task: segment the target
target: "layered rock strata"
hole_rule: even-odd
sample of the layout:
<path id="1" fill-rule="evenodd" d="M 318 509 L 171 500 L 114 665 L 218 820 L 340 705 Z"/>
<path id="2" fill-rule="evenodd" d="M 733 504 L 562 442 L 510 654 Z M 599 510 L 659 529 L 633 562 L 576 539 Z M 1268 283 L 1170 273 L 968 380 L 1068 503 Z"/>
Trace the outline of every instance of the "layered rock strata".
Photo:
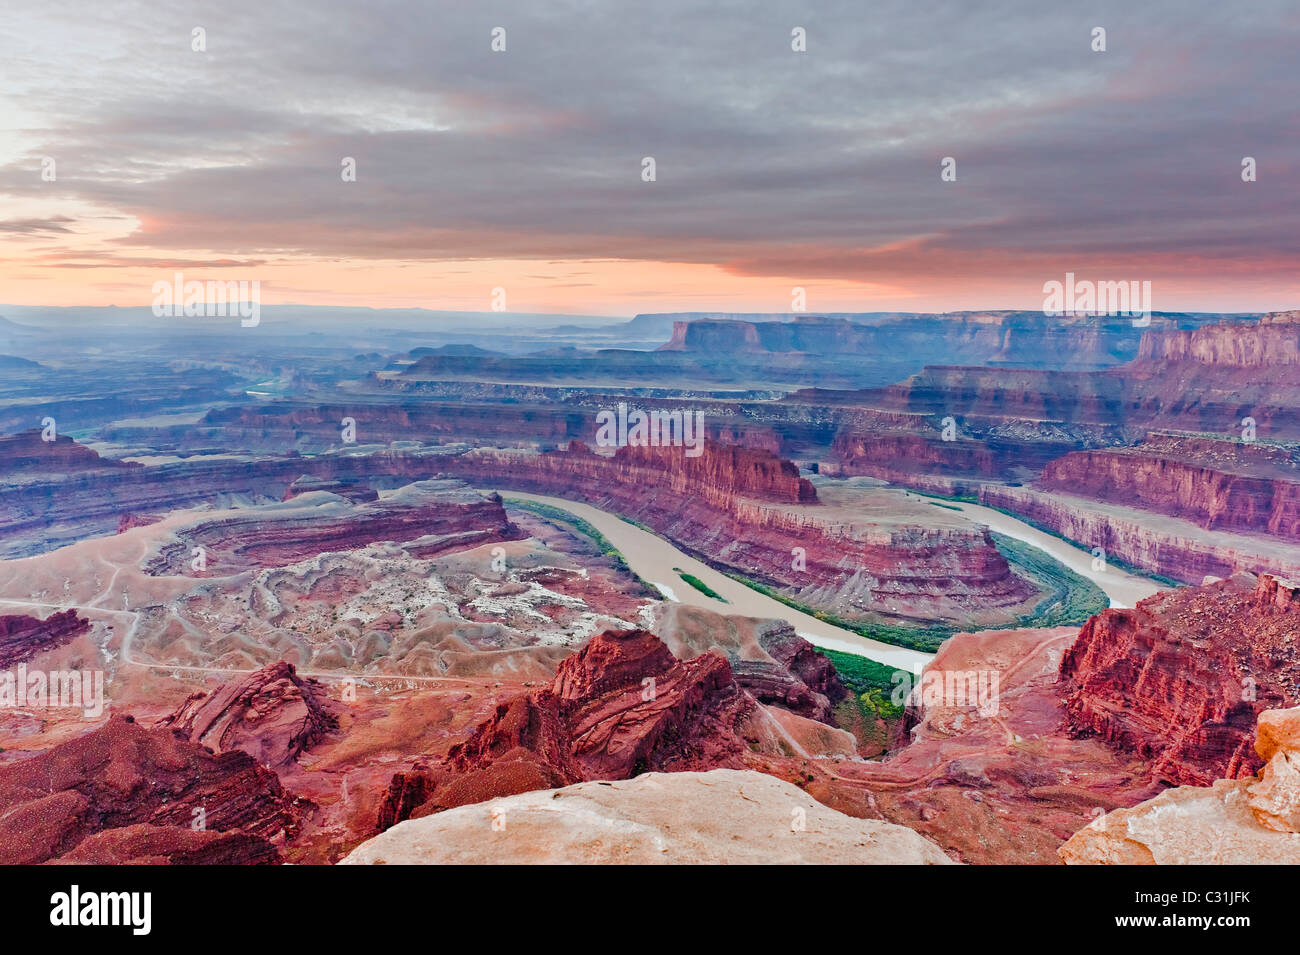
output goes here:
<path id="1" fill-rule="evenodd" d="M 645 631 L 607 631 L 596 636 L 580 652 L 562 661 L 550 686 L 521 695 L 505 703 L 464 742 L 452 747 L 443 763 L 429 771 L 397 774 L 381 807 L 378 823 L 381 830 L 405 818 L 502 795 L 594 779 L 620 779 L 651 771 L 676 771 L 743 766 L 745 724 L 757 709 L 756 701 L 737 686 L 725 657 L 708 652 L 688 661 L 678 661 L 661 641 Z"/>
<path id="2" fill-rule="evenodd" d="M 1143 334 L 1141 348 L 1131 361 L 1103 371 L 1050 371 L 1026 368 L 931 365 L 906 380 L 880 388 L 841 392 L 811 389 L 790 395 L 785 404 L 806 403 L 830 413 L 837 429 L 827 464 L 828 473 L 860 474 L 945 493 L 974 493 L 979 479 L 1021 483 L 1034 478 L 1053 456 L 1133 444 L 1148 432 L 1164 429 L 1234 438 L 1244 432 L 1263 441 L 1300 441 L 1300 379 L 1294 371 L 1300 344 L 1300 323 L 1293 313 L 1274 313 L 1256 321 L 1226 321 L 1187 330 L 1153 326 Z M 1089 484 L 1104 481 L 1105 451 L 1093 459 L 1073 458 L 1054 466 L 1047 485 L 1087 496 Z M 1153 481 L 1148 498 L 1177 507 L 1168 486 L 1190 479 L 1176 468 L 1152 464 L 1145 471 Z M 1141 491 L 1119 476 L 1116 490 L 1137 504 Z M 1283 492 L 1281 525 L 1294 520 L 1288 492 Z M 1207 514 L 1241 515 L 1243 506 L 1235 503 L 1219 512 L 1209 507 Z M 1239 497 L 1263 493 L 1237 479 Z M 1227 479 L 1214 479 L 1210 494 L 1224 495 Z M 1249 516 L 1251 528 L 1268 524 L 1269 517 Z M 1252 476 L 1229 470 L 1238 479 Z"/>
<path id="3" fill-rule="evenodd" d="M 1293 540 L 1300 539 L 1300 463 L 1294 455 L 1279 447 L 1262 444 L 1158 434 L 1131 448 L 1099 449 L 1068 454 L 1047 464 L 1035 486 L 1048 491 L 1058 491 L 1153 511 L 1184 519 L 1208 530 L 1225 530 L 1268 534 Z"/>
<path id="4" fill-rule="evenodd" d="M 875 524 L 855 519 L 850 509 L 817 507 L 814 488 L 790 464 L 758 451 L 707 445 L 700 459 L 683 458 L 681 448 L 620 448 L 614 456 L 599 455 L 578 444 L 564 452 L 474 451 L 447 460 L 447 467 L 460 477 L 496 486 L 575 498 L 645 524 L 701 558 L 801 592 L 809 603 L 898 607 L 900 615 L 927 618 L 945 616 L 959 603 L 964 614 L 1021 604 L 1034 595 L 1033 587 L 1014 574 L 984 528 Z"/>
<path id="5" fill-rule="evenodd" d="M 737 683 L 761 703 L 778 706 L 807 718 L 835 726 L 831 709 L 849 695 L 832 664 L 785 621 L 726 616 L 679 603 L 665 603 L 654 630 L 679 659 L 691 659 L 710 650 L 727 656 Z"/>
<path id="6" fill-rule="evenodd" d="M 284 566 L 331 551 L 351 550 L 378 541 L 413 542 L 409 550 L 416 557 L 430 557 L 449 549 L 473 547 L 490 542 L 517 539 L 524 535 L 507 518 L 499 496 L 479 494 L 457 481 L 417 481 L 375 502 L 356 504 L 323 490 L 292 497 L 289 501 L 227 512 L 176 530 L 175 540 L 162 546 L 145 566 L 151 574 L 191 573 L 193 549 L 204 548 L 204 574 L 225 576 L 245 569 Z"/>
<path id="7" fill-rule="evenodd" d="M 74 860 L 90 861 L 127 856 L 140 862 L 175 849 L 197 859 L 267 861 L 278 856 L 275 845 L 298 827 L 299 803 L 283 790 L 275 774 L 261 767 L 250 755 L 237 751 L 217 755 L 164 729 L 146 729 L 129 717 L 115 716 L 103 726 L 23 760 L 0 766 L 0 864 L 33 864 L 60 858 L 86 845 Z M 194 827 L 214 833 L 241 833 L 246 839 L 221 841 L 212 836 L 185 835 Z"/>
<path id="8" fill-rule="evenodd" d="M 250 754 L 260 765 L 281 766 L 295 761 L 300 754 L 337 726 L 336 705 L 321 682 L 300 677 L 291 663 L 279 661 L 251 673 L 233 678 L 216 691 L 195 693 L 159 725 L 169 726 L 194 743 L 204 745 L 216 754 L 238 750 Z"/>
<path id="9" fill-rule="evenodd" d="M 21 482 L 35 475 L 66 474 L 89 470 L 105 469 L 120 470 L 141 468 L 139 464 L 103 458 L 96 452 L 65 435 L 55 435 L 46 440 L 41 429 L 31 429 L 16 434 L 0 436 L 0 475 L 10 481 Z"/>
<path id="10" fill-rule="evenodd" d="M 0 615 L 0 669 L 4 669 L 29 659 L 42 652 L 64 645 L 80 634 L 87 632 L 90 627 L 90 620 L 79 616 L 75 609 L 53 612 L 44 619 L 23 615 Z"/>
<path id="11" fill-rule="evenodd" d="M 1254 580 L 1243 576 L 1199 587 L 1164 591 L 1127 610 L 1109 609 L 1090 619 L 1060 663 L 1061 693 L 1070 724 L 1075 733 L 1095 735 L 1118 749 L 1150 759 L 1154 778 L 1176 785 L 1207 785 L 1217 779 L 1250 777 L 1263 765 L 1252 744 L 1256 719 L 1263 710 L 1300 704 L 1300 663 L 1296 657 L 1296 641 L 1300 628 L 1300 585 L 1266 575 Z"/>
<path id="12" fill-rule="evenodd" d="M 1184 583 L 1198 584 L 1207 576 L 1226 577 L 1238 572 L 1265 572 L 1285 576 L 1300 576 L 1300 541 L 1271 536 L 1205 529 L 1191 522 L 1164 514 L 1033 487 L 1012 487 L 984 484 L 978 488 L 978 502 L 1003 510 L 1075 542 L 1089 550 L 1100 547 L 1108 557 Z"/>

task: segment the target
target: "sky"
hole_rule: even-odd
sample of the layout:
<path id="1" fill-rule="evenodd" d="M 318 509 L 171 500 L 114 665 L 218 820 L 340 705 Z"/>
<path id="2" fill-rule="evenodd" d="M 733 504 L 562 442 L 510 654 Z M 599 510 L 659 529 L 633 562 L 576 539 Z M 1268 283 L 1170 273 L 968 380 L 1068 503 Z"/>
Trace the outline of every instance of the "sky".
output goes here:
<path id="1" fill-rule="evenodd" d="M 1151 281 L 1154 309 L 1245 312 L 1300 307 L 1300 70 L 1300 4 L 1293 1 L 1010 2 L 709 2 L 283 2 L 154 3 L 44 0 L 0 17 L 0 304 L 148 306 L 157 280 L 259 281 L 262 302 L 490 310 L 495 299 L 510 311 L 621 315 L 682 310 L 788 312 L 800 287 L 809 312 L 1042 308 L 1046 281 Z M 1256 181 L 1242 181 L 1245 157 L 1254 159 Z M 946 157 L 955 161 L 955 180 L 941 176 Z"/>

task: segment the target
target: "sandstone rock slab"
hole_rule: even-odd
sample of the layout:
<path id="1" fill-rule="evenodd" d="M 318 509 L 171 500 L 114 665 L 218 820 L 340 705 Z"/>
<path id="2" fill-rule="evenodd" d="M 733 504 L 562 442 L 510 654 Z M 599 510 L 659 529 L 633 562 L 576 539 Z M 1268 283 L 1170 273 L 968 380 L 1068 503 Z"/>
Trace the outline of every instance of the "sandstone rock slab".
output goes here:
<path id="1" fill-rule="evenodd" d="M 341 864 L 543 863 L 550 864 L 953 864 L 940 848 L 913 831 L 897 825 L 847 816 L 820 804 L 796 786 L 757 772 L 720 769 L 708 772 L 648 773 L 626 781 L 588 782 L 557 789 L 525 793 L 401 823 L 358 847 Z"/>

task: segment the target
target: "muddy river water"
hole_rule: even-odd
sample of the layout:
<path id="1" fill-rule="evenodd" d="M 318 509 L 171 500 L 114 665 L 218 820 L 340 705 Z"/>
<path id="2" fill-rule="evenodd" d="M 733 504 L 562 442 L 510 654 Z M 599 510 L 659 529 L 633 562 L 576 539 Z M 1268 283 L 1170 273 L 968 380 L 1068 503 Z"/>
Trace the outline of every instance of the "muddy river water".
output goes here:
<path id="1" fill-rule="evenodd" d="M 546 504 L 579 517 L 595 527 L 624 557 L 631 569 L 668 599 L 718 612 L 763 618 L 781 618 L 789 621 L 798 634 L 817 646 L 859 655 L 898 668 L 918 672 L 934 655 L 879 642 L 812 617 L 756 591 L 688 555 L 668 541 L 597 507 L 560 498 L 513 491 L 500 491 L 502 495 Z M 1129 606 L 1159 589 L 1156 584 L 1109 566 L 1096 571 L 1091 554 L 995 510 L 978 505 L 953 502 L 968 519 L 1045 551 L 1077 573 L 1095 582 L 1107 594 L 1112 606 Z M 695 576 L 728 602 L 722 603 L 702 593 L 682 580 L 674 568 Z"/>

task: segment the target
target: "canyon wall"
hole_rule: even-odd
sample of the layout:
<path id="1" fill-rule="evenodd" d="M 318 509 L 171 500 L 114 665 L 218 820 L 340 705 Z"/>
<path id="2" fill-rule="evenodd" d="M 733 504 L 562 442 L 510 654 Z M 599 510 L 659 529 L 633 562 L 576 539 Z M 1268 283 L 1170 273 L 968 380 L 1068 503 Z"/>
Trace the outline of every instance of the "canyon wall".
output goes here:
<path id="1" fill-rule="evenodd" d="M 1208 365 L 1238 368 L 1257 368 L 1300 365 L 1300 311 L 1293 310 L 1266 314 L 1256 323 L 1221 322 L 1191 330 L 1164 330 L 1151 332 L 1143 336 L 1137 357 L 1139 361 L 1192 362 Z"/>
<path id="2" fill-rule="evenodd" d="M 1101 449 L 1071 453 L 1047 464 L 1035 486 L 1159 512 L 1187 520 L 1207 529 L 1224 529 L 1268 534 L 1300 540 L 1300 467 L 1291 454 L 1280 448 L 1265 445 L 1156 434 L 1134 448 Z"/>
<path id="3" fill-rule="evenodd" d="M 819 407 L 836 428 L 827 461 L 827 473 L 864 474 L 907 485 L 929 488 L 979 477 L 1007 482 L 1030 481 L 1057 456 L 1131 444 L 1161 429 L 1264 441 L 1300 441 L 1300 383 L 1295 356 L 1300 349 L 1300 322 L 1294 313 L 1280 313 L 1255 321 L 1222 322 L 1193 329 L 1152 328 L 1143 333 L 1142 346 L 1134 360 L 1103 370 L 1081 371 L 983 366 L 931 365 L 901 382 L 857 391 L 802 390 L 787 397 L 785 406 L 803 403 Z M 1071 485 L 1071 469 L 1102 467 L 1098 458 L 1072 458 L 1054 466 L 1050 484 L 1087 496 L 1088 478 Z M 1194 480 L 1189 471 L 1178 477 L 1170 471 L 1150 490 L 1150 500 L 1165 499 L 1176 482 Z M 958 440 L 939 443 L 945 419 L 951 419 Z M 1247 477 L 1263 476 L 1229 468 L 1227 472 Z"/>
<path id="4" fill-rule="evenodd" d="M 945 441 L 940 435 L 893 432 L 863 433 L 846 427 L 832 442 L 830 459 L 821 469 L 823 474 L 839 476 L 865 475 L 904 486 L 953 494 L 972 493 L 977 481 L 1031 476 L 1060 455 L 1077 447 L 1075 442 L 1063 443 L 1057 438 L 983 436 L 976 440 L 964 434 Z"/>
<path id="5" fill-rule="evenodd" d="M 1012 487 L 984 484 L 977 489 L 979 502 L 1003 510 L 1048 529 L 1089 550 L 1101 546 L 1106 555 L 1158 575 L 1195 585 L 1208 576 L 1224 577 L 1240 571 L 1267 572 L 1290 576 L 1300 573 L 1300 547 L 1252 535 L 1204 531 L 1191 524 L 1173 524 L 1157 514 L 1095 502 L 1086 499 L 1024 487 Z"/>
<path id="6" fill-rule="evenodd" d="M 39 553 L 86 537 L 112 534 L 177 509 L 201 506 L 223 507 L 280 502 L 303 474 L 327 481 L 367 482 L 373 487 L 392 488 L 435 475 L 440 455 L 372 449 L 371 453 L 335 453 L 305 457 L 294 454 L 240 458 L 199 456 L 188 460 L 148 466 L 88 468 L 69 473 L 45 470 L 31 474 L 29 480 L 0 485 L 0 557 L 19 557 Z"/>
<path id="7" fill-rule="evenodd" d="M 583 409 L 550 405 L 498 405 L 443 401 L 421 401 L 398 404 L 363 399 L 354 403 L 320 404 L 289 403 L 221 408 L 208 412 L 197 425 L 185 429 L 183 447 L 217 446 L 256 450 L 297 448 L 304 451 L 345 447 L 341 437 L 343 419 L 354 421 L 357 445 L 387 445 L 394 442 L 433 444 L 444 442 L 492 443 L 517 442 L 557 445 L 594 434 L 593 413 Z"/>
<path id="8" fill-rule="evenodd" d="M 330 551 L 352 550 L 377 541 L 415 542 L 409 551 L 417 557 L 430 557 L 446 549 L 474 547 L 487 542 L 517 539 L 523 534 L 509 522 L 499 497 L 481 495 L 457 481 L 415 481 L 378 501 L 355 504 L 328 492 L 318 491 L 296 496 L 288 501 L 226 512 L 177 529 L 173 540 L 162 545 L 144 564 L 148 573 L 226 576 L 246 569 L 285 566 Z M 192 549 L 204 548 L 205 569 L 195 572 L 190 569 Z"/>
<path id="9" fill-rule="evenodd" d="M 1101 316 L 1049 317 L 1040 312 L 988 311 L 927 315 L 887 315 L 872 319 L 831 316 L 794 316 L 788 321 L 751 321 L 738 317 L 705 317 L 673 321 L 671 338 L 659 352 L 692 352 L 732 355 L 800 352 L 835 357 L 843 354 L 881 356 L 907 355 L 914 367 L 941 361 L 1051 368 L 1099 368 L 1133 359 L 1138 351 L 1141 332 L 1126 318 Z M 1153 316 L 1153 326 L 1173 329 L 1190 327 L 1208 320 L 1197 316 Z"/>
<path id="10" fill-rule="evenodd" d="M 1177 785 L 1208 785 L 1216 779 L 1253 776 L 1263 763 L 1252 747 L 1256 719 L 1263 710 L 1300 704 L 1300 663 L 1295 658 L 1294 639 L 1300 627 L 1300 585 L 1265 575 L 1257 579 L 1241 576 L 1200 587 L 1165 591 L 1140 602 L 1135 609 L 1107 610 L 1089 620 L 1060 665 L 1060 691 L 1071 727 L 1078 733 L 1098 736 L 1111 745 L 1151 760 L 1153 777 Z"/>
<path id="11" fill-rule="evenodd" d="M 683 459 L 680 448 L 622 448 L 612 457 L 598 455 L 579 445 L 566 452 L 542 453 L 476 450 L 447 460 L 446 469 L 457 476 L 495 486 L 579 499 L 643 523 L 704 559 L 804 593 L 813 602 L 833 601 L 842 590 L 860 588 L 875 601 L 904 605 L 917 616 L 951 615 L 954 601 L 970 612 L 1019 604 L 1033 595 L 1032 587 L 1014 574 L 984 528 L 891 527 L 846 521 L 840 512 L 822 517 L 811 486 L 788 463 L 751 449 L 728 449 L 709 445 L 701 459 Z"/>
<path id="12" fill-rule="evenodd" d="M 0 475 L 9 481 L 21 482 L 43 474 L 61 474 L 98 469 L 120 469 L 139 468 L 140 464 L 117 461 L 101 457 L 98 453 L 64 435 L 55 435 L 51 441 L 43 440 L 41 429 L 31 429 L 16 434 L 0 436 Z"/>
<path id="13" fill-rule="evenodd" d="M 75 608 L 64 611 L 55 611 L 44 619 L 19 614 L 0 616 L 0 670 L 32 658 L 37 654 L 62 645 L 90 629 L 90 621 L 79 616 Z"/>

